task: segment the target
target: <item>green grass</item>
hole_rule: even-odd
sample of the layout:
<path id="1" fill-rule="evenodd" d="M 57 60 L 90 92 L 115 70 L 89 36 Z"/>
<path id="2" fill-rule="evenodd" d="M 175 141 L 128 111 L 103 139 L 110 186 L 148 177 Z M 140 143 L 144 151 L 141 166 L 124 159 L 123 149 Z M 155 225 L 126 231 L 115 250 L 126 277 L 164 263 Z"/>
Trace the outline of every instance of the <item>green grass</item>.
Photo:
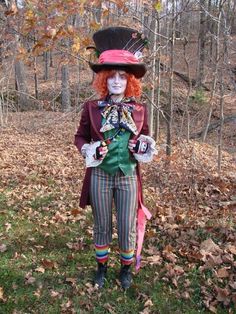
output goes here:
<path id="1" fill-rule="evenodd" d="M 205 104 L 206 100 L 206 97 L 204 92 L 202 88 L 199 88 L 199 90 L 198 88 L 192 96 L 192 98 L 194 101 L 195 102 L 199 105 L 201 105 Z"/>
<path id="2" fill-rule="evenodd" d="M 190 269 L 179 282 L 177 289 L 171 282 L 165 281 L 161 275 L 163 266 L 147 265 L 135 276 L 133 285 L 126 293 L 121 289 L 118 280 L 119 267 L 118 254 L 114 250 L 117 246 L 114 241 L 110 259 L 113 266 L 108 268 L 108 276 L 104 289 L 99 291 L 93 288 L 92 282 L 96 263 L 94 257 L 92 240 L 88 233 L 88 228 L 93 225 L 91 211 L 87 211 L 84 215 L 85 223 L 81 224 L 77 221 L 69 220 L 65 222 L 55 222 L 52 217 L 58 210 L 56 201 L 57 195 L 50 194 L 43 196 L 33 195 L 30 200 L 26 200 L 21 207 L 27 209 L 15 210 L 18 204 L 10 205 L 8 192 L 0 194 L 0 244 L 6 244 L 7 251 L 0 253 L 0 286 L 3 290 L 4 299 L 0 301 L 0 314 L 57 313 L 94 313 L 98 314 L 109 313 L 140 313 L 145 310 L 145 303 L 151 300 L 150 313 L 171 314 L 176 313 L 185 314 L 209 313 L 205 308 L 202 300 L 201 291 L 202 281 L 212 277 L 212 272 L 208 271 L 202 274 L 197 267 Z M 190 280 L 191 299 L 185 300 L 178 295 L 186 291 L 183 284 L 186 279 Z M 199 229 L 197 234 L 200 239 L 204 239 L 208 236 L 204 231 Z M 168 243 L 162 242 L 157 239 L 155 245 L 162 248 Z M 218 307 L 218 313 L 228 313 L 228 309 Z M 46 212 L 43 208 L 49 208 Z M 68 201 L 69 196 L 65 197 Z"/>

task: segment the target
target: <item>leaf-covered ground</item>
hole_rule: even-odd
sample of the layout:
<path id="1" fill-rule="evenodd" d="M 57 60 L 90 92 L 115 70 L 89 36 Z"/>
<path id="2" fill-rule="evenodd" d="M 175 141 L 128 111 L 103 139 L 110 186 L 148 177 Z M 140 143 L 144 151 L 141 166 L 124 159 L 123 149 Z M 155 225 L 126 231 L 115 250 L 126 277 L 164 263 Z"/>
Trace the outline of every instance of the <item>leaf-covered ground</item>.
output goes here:
<path id="1" fill-rule="evenodd" d="M 116 278 L 119 271 L 118 253 L 115 230 L 107 282 L 105 288 L 99 292 L 92 284 L 93 273 L 96 265 L 93 252 L 92 233 L 92 217 L 90 208 L 83 210 L 78 207 L 79 193 L 81 188 L 84 170 L 83 161 L 73 145 L 73 136 L 79 119 L 76 115 L 44 112 L 10 114 L 7 127 L 1 129 L 0 151 L 0 313 L 162 313 L 236 313 L 236 169 L 234 157 L 223 152 L 222 171 L 221 177 L 217 175 L 217 149 L 209 145 L 193 142 L 189 144 L 182 142 L 175 146 L 172 157 L 168 159 L 161 149 L 153 164 L 143 166 L 144 191 L 146 204 L 154 216 L 148 224 L 143 254 L 142 270 L 134 276 L 134 286 L 124 294 Z"/>

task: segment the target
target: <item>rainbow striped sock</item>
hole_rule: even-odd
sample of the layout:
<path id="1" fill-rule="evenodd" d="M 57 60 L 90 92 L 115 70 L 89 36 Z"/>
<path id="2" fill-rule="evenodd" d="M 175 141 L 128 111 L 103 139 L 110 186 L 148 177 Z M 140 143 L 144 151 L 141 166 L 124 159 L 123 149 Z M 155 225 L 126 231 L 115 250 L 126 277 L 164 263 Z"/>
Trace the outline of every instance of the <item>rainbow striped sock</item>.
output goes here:
<path id="1" fill-rule="evenodd" d="M 102 263 L 106 263 L 108 259 L 109 247 L 108 245 L 99 245 L 95 244 L 95 250 L 96 258 L 97 262 Z"/>
<path id="2" fill-rule="evenodd" d="M 121 250 L 120 252 L 120 256 L 121 264 L 124 265 L 131 265 L 133 263 L 134 251 L 135 250 Z"/>

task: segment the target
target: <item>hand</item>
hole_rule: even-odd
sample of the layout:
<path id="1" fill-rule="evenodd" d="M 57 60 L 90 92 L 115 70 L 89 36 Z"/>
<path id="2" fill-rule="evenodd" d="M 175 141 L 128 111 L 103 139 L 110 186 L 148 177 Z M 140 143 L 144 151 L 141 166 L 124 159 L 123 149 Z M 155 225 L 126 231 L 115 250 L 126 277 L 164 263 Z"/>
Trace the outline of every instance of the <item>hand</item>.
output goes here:
<path id="1" fill-rule="evenodd" d="M 107 146 L 104 146 L 100 145 L 100 146 L 96 148 L 96 152 L 94 156 L 94 159 L 99 160 L 103 160 L 105 157 L 108 151 L 108 150 Z"/>
<path id="2" fill-rule="evenodd" d="M 143 140 L 139 141 L 141 140 L 129 140 L 128 147 L 132 153 L 141 154 L 143 154 L 147 152 L 148 148 L 149 145 L 147 141 Z"/>
<path id="3" fill-rule="evenodd" d="M 129 150 L 133 153 L 135 153 L 135 148 L 137 144 L 137 140 L 129 140 L 128 145 Z"/>

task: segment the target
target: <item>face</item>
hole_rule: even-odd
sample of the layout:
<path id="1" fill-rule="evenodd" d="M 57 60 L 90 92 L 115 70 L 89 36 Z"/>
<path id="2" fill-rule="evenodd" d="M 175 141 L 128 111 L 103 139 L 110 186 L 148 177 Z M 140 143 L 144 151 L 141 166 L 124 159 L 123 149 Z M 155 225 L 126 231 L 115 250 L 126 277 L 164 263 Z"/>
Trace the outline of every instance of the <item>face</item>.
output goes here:
<path id="1" fill-rule="evenodd" d="M 108 77 L 107 82 L 107 87 L 110 94 L 117 95 L 124 95 L 127 85 L 127 76 L 125 71 L 120 71 L 116 70 L 118 71 L 114 71 L 110 77 Z"/>

